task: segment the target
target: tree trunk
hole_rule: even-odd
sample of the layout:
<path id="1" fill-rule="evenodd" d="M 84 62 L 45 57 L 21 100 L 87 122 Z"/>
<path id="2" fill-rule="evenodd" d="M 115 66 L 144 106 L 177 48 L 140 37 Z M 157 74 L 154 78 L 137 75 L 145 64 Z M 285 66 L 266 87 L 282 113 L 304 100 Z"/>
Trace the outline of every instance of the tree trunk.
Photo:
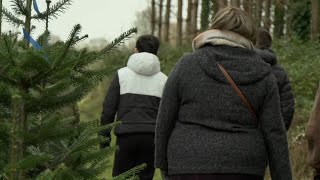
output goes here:
<path id="1" fill-rule="evenodd" d="M 155 31 L 156 17 L 156 7 L 155 0 L 152 0 L 151 9 L 151 34 L 154 35 L 155 35 Z"/>
<path id="2" fill-rule="evenodd" d="M 189 39 L 189 37 L 192 32 L 191 18 L 192 16 L 192 0 L 188 0 L 187 11 L 186 25 L 185 30 L 186 30 L 187 42 Z"/>
<path id="3" fill-rule="evenodd" d="M 239 9 L 240 5 L 240 0 L 231 0 L 231 6 L 238 7 Z"/>
<path id="4" fill-rule="evenodd" d="M 209 22 L 210 8 L 210 0 L 202 0 L 201 7 L 201 31 L 204 31 L 208 29 Z"/>
<path id="5" fill-rule="evenodd" d="M 252 0 L 244 0 L 243 3 L 244 11 L 246 11 L 251 17 L 252 15 Z"/>
<path id="6" fill-rule="evenodd" d="M 177 46 L 181 46 L 182 44 L 182 36 L 183 38 L 182 33 L 183 35 L 182 26 L 182 20 L 183 22 L 182 16 L 183 0 L 178 0 L 178 5 L 177 20 L 177 32 L 176 36 L 177 40 Z"/>
<path id="7" fill-rule="evenodd" d="M 12 97 L 12 105 L 13 109 L 12 120 L 11 124 L 12 124 L 10 132 L 10 164 L 11 164 L 9 172 L 9 180 L 13 180 L 20 179 L 20 174 L 17 168 L 18 165 L 17 165 L 21 155 L 19 152 L 19 150 L 21 147 L 21 142 L 19 142 L 18 134 L 19 122 L 21 122 L 19 118 L 20 118 L 20 114 L 22 101 L 22 97 L 18 94 L 13 94 Z"/>
<path id="8" fill-rule="evenodd" d="M 198 21 L 198 10 L 199 0 L 194 0 L 193 4 L 192 19 L 192 32 L 193 38 L 196 37 L 198 31 L 197 27 Z"/>
<path id="9" fill-rule="evenodd" d="M 216 0 L 212 0 L 212 8 L 213 12 L 212 16 L 214 17 L 215 15 L 219 10 L 219 2 Z"/>
<path id="10" fill-rule="evenodd" d="M 3 5 L 2 0 L 0 0 L 0 36 L 1 38 L 2 28 L 2 7 Z"/>
<path id="11" fill-rule="evenodd" d="M 286 37 L 290 38 L 292 34 L 292 23 L 293 15 L 292 11 L 293 7 L 292 9 L 293 0 L 287 0 L 287 7 L 286 12 L 287 10 L 286 17 Z M 273 22 L 269 23 L 272 24 L 272 23 Z"/>
<path id="12" fill-rule="evenodd" d="M 277 38 L 279 38 L 283 36 L 284 34 L 284 24 L 285 10 L 284 6 L 285 2 L 284 0 L 276 0 L 275 4 L 274 17 L 274 36 Z"/>
<path id="13" fill-rule="evenodd" d="M 165 42 L 169 42 L 169 34 L 170 30 L 169 32 L 170 26 L 170 14 L 171 4 L 171 0 L 167 0 L 166 9 L 165 19 L 164 36 L 164 40 Z"/>
<path id="14" fill-rule="evenodd" d="M 256 9 L 255 7 L 256 13 L 255 11 L 256 15 L 255 13 L 256 26 L 258 27 L 261 27 L 262 11 L 262 0 L 256 0 Z"/>
<path id="15" fill-rule="evenodd" d="M 268 31 L 270 31 L 271 23 L 271 0 L 266 0 L 265 3 L 264 10 L 265 14 L 264 21 L 264 28 Z"/>
<path id="16" fill-rule="evenodd" d="M 163 0 L 160 0 L 159 7 L 159 11 L 158 26 L 158 36 L 159 40 L 162 40 L 162 14 L 163 4 Z"/>
<path id="17" fill-rule="evenodd" d="M 319 0 L 312 0 L 312 25 L 311 38 L 312 40 L 316 40 L 319 36 L 319 11 L 320 13 L 319 8 L 320 8 L 319 3 L 320 5 Z"/>
<path id="18" fill-rule="evenodd" d="M 73 113 L 73 115 L 75 119 L 74 120 L 74 124 L 79 124 L 80 122 L 80 112 L 79 107 L 77 102 L 76 102 L 71 105 L 71 106 Z"/>
<path id="19" fill-rule="evenodd" d="M 27 14 L 25 18 L 25 28 L 26 32 L 30 34 L 31 32 L 31 16 L 32 4 L 32 0 L 27 0 L 26 4 Z M 28 41 L 26 39 L 25 41 L 26 47 L 29 48 L 30 46 Z"/>

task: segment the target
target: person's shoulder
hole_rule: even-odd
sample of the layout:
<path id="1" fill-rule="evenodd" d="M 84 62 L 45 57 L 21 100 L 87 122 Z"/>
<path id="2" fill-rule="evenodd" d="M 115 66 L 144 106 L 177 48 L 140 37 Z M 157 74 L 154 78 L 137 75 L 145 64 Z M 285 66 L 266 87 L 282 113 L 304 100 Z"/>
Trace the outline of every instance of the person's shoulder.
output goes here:
<path id="1" fill-rule="evenodd" d="M 272 70 L 273 72 L 277 79 L 278 78 L 283 77 L 287 77 L 288 75 L 287 71 L 285 69 L 282 65 L 278 64 L 272 66 Z"/>
<path id="2" fill-rule="evenodd" d="M 127 67 L 123 67 L 117 70 L 118 75 L 119 73 L 123 73 L 129 70 L 129 68 Z"/>
<path id="3" fill-rule="evenodd" d="M 187 64 L 190 65 L 191 62 L 195 62 L 196 58 L 197 60 L 197 56 L 198 56 L 196 51 L 192 52 L 187 52 L 183 54 L 181 58 L 180 58 L 176 64 L 176 66 L 183 66 Z"/>
<path id="4" fill-rule="evenodd" d="M 285 67 L 284 69 L 283 65 L 279 64 L 276 64 L 272 66 L 272 69 L 275 70 L 281 71 L 285 71 Z"/>
<path id="5" fill-rule="evenodd" d="M 265 88 L 269 91 L 274 88 L 277 87 L 277 76 L 273 73 L 270 72 L 269 74 L 265 76 L 263 80 L 264 80 L 265 84 Z"/>
<path id="6" fill-rule="evenodd" d="M 167 75 L 160 71 L 158 74 L 159 77 L 164 80 L 167 80 L 168 76 L 167 78 Z"/>

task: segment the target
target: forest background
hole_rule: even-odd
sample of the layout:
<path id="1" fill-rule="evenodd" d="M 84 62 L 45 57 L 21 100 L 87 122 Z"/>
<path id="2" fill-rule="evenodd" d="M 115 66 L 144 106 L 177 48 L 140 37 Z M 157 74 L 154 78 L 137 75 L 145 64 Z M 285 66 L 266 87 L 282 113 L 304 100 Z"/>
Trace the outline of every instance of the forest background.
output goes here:
<path id="1" fill-rule="evenodd" d="M 307 160 L 307 145 L 304 132 L 313 103 L 316 90 L 319 84 L 320 70 L 320 0 L 149 0 L 147 8 L 142 10 L 136 14 L 136 21 L 132 24 L 138 28 L 138 33 L 124 45 L 103 57 L 98 61 L 90 64 L 90 69 L 94 70 L 102 67 L 106 68 L 100 80 L 83 98 L 77 100 L 77 104 L 79 108 L 80 122 L 91 122 L 100 118 L 103 100 L 109 84 L 118 68 L 125 66 L 128 58 L 133 53 L 135 37 L 144 34 L 152 34 L 158 37 L 161 41 L 161 45 L 159 55 L 163 72 L 169 74 L 174 65 L 184 53 L 191 52 L 191 43 L 193 38 L 198 34 L 206 30 L 210 27 L 211 19 L 219 9 L 223 8 L 230 5 L 241 8 L 253 16 L 255 22 L 257 27 L 264 27 L 272 34 L 274 42 L 272 48 L 276 53 L 280 64 L 284 66 L 290 78 L 295 95 L 296 101 L 296 109 L 293 123 L 288 133 L 291 161 L 294 178 L 298 180 L 311 179 L 312 171 L 308 165 Z M 83 46 L 87 47 L 87 50 L 95 52 L 100 50 L 104 50 L 108 41 L 104 39 L 96 39 Z M 111 177 L 111 166 L 99 176 L 110 180 Z M 154 179 L 160 179 L 159 172 L 157 171 Z M 114 136 L 111 143 L 114 147 L 116 138 Z M 111 155 L 108 161 L 112 162 L 113 157 Z"/>

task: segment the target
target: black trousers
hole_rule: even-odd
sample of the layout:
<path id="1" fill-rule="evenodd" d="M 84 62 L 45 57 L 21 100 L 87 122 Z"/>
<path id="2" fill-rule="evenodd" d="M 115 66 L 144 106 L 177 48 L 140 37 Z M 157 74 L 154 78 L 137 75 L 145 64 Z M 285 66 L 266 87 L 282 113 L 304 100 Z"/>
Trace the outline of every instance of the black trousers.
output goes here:
<path id="1" fill-rule="evenodd" d="M 320 180 L 320 169 L 316 170 L 315 171 L 314 180 Z"/>
<path id="2" fill-rule="evenodd" d="M 118 135 L 116 144 L 119 148 L 115 155 L 114 165 L 113 170 L 113 177 L 117 176 L 135 167 L 144 163 L 148 166 L 138 174 L 141 180 L 152 180 L 154 175 L 155 168 L 154 167 L 154 134 L 150 133 L 138 133 L 136 134 L 132 134 Z"/>
<path id="3" fill-rule="evenodd" d="M 178 175 L 170 176 L 169 180 L 263 180 L 263 177 L 261 176 L 248 175 L 240 174 L 196 174 L 194 175 Z"/>

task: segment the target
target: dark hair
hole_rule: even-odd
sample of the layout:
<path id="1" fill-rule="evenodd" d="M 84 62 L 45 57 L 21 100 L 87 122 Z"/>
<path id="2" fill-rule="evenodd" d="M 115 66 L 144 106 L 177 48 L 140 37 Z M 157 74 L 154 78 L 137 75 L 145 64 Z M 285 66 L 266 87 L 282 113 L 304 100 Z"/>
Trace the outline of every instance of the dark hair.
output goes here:
<path id="1" fill-rule="evenodd" d="M 140 52 L 146 52 L 151 53 L 156 55 L 158 51 L 159 45 L 160 43 L 158 38 L 152 35 L 143 35 L 138 38 L 136 43 L 136 47 L 139 53 Z"/>
<path id="2" fill-rule="evenodd" d="M 255 46 L 260 49 L 265 48 L 270 48 L 272 44 L 272 38 L 270 34 L 266 29 L 262 28 L 258 28 L 257 31 L 256 39 L 256 43 Z"/>

